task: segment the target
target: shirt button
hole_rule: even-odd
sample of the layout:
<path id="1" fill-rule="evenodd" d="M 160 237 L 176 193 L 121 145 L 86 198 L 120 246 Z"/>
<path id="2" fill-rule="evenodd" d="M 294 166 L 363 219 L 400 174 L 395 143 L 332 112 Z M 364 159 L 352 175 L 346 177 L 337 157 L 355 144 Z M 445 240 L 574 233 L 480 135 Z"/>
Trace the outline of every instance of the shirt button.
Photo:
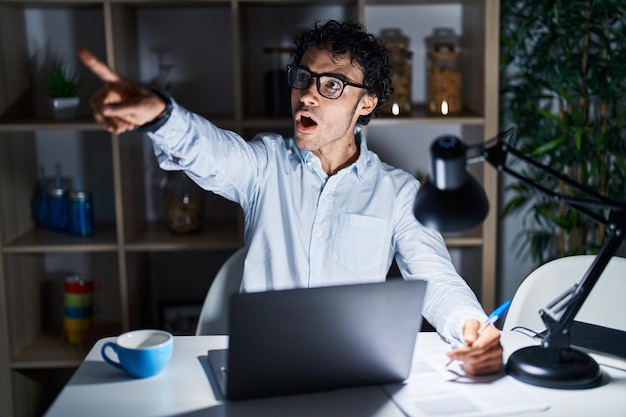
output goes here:
<path id="1" fill-rule="evenodd" d="M 317 230 L 315 234 L 317 236 L 315 237 L 320 237 L 322 236 L 322 232 L 321 230 Z"/>

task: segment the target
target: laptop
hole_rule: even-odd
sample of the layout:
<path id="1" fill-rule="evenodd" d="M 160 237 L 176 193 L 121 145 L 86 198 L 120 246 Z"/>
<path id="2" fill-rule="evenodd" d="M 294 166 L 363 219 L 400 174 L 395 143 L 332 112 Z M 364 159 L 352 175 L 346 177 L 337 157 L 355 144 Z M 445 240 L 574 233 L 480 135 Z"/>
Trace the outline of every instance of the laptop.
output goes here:
<path id="1" fill-rule="evenodd" d="M 416 338 L 422 323 L 421 313 L 426 285 L 425 281 L 394 279 L 385 282 L 253 293 L 234 294 L 230 301 L 229 344 L 228 350 L 209 350 L 208 359 L 224 399 L 236 400 L 307 393 L 402 381 L 409 375 Z"/>

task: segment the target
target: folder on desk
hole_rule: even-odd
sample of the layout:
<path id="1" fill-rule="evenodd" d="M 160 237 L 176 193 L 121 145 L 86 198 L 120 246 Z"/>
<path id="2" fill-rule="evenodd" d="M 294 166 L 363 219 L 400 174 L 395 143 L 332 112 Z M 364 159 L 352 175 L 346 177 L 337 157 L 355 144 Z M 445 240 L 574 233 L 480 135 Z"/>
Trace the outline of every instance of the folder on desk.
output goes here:
<path id="1" fill-rule="evenodd" d="M 224 397 L 230 399 L 243 399 L 295 394 L 402 381 L 409 375 L 413 351 L 422 320 L 421 313 L 426 285 L 425 281 L 408 281 L 395 279 L 380 283 L 347 285 L 318 288 L 285 290 L 268 292 L 235 294 L 230 302 L 229 350 L 208 351 L 209 361 Z"/>

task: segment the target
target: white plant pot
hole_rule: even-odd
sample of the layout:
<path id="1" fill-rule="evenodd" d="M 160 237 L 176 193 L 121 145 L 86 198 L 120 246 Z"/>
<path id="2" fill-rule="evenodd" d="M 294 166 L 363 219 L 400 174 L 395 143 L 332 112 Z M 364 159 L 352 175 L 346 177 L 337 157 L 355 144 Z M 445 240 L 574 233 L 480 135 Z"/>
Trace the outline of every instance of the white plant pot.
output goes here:
<path id="1" fill-rule="evenodd" d="M 78 108 L 80 101 L 80 97 L 63 97 L 61 98 L 51 98 L 50 100 L 53 113 L 55 119 L 61 121 L 73 120 L 76 116 Z"/>

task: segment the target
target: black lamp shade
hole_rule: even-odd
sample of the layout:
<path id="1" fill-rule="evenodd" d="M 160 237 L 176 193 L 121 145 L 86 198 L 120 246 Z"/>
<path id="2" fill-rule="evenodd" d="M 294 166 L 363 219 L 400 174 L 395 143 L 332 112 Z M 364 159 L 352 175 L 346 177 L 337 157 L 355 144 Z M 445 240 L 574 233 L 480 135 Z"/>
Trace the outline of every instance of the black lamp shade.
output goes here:
<path id="1" fill-rule="evenodd" d="M 427 227 L 446 233 L 463 232 L 480 224 L 486 216 L 489 210 L 489 204 L 482 186 L 471 176 L 467 174 L 467 180 L 463 185 L 455 189 L 447 190 L 441 190 L 436 187 L 429 178 L 424 181 L 417 194 L 414 204 L 414 214 L 418 221 Z"/>
<path id="2" fill-rule="evenodd" d="M 427 227 L 435 229 L 443 233 L 463 232 L 480 224 L 486 216 L 489 210 L 489 204 L 484 189 L 466 170 L 466 148 L 459 138 L 453 135 L 444 135 L 437 138 L 433 143 L 430 150 L 431 158 L 431 175 L 424 180 L 416 196 L 414 204 L 414 214 L 418 221 Z"/>

